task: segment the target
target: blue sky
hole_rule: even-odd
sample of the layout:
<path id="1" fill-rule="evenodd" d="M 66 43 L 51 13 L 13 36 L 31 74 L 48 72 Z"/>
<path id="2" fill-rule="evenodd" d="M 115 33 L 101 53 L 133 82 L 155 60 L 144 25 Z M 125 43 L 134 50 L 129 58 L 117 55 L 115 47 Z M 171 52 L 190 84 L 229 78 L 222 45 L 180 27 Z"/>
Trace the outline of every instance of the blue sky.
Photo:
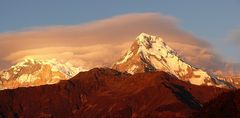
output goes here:
<path id="1" fill-rule="evenodd" d="M 0 0 L 0 32 L 18 31 L 24 29 L 34 27 L 44 26 L 67 25 L 81 24 L 106 18 L 123 14 L 132 13 L 139 12 L 137 13 L 147 12 L 151 12 L 163 14 L 170 16 L 176 17 L 179 22 L 180 26 L 187 31 L 193 33 L 194 35 L 210 42 L 217 51 L 221 54 L 235 60 L 235 61 L 240 62 L 240 57 L 236 55 L 237 47 L 231 44 L 226 43 L 225 39 L 229 34 L 232 31 L 240 28 L 240 0 L 201 0 L 197 1 L 189 0 L 152 0 L 138 1 L 120 0 L 122 1 L 108 0 L 103 1 L 95 0 L 89 1 L 77 0 L 15 0 Z"/>

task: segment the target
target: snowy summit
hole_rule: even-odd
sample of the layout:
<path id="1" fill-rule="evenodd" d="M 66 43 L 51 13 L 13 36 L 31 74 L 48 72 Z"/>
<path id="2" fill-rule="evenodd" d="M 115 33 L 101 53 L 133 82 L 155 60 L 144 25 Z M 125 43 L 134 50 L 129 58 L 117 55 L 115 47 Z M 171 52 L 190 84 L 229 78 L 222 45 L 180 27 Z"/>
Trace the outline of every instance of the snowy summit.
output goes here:
<path id="1" fill-rule="evenodd" d="M 131 47 L 121 59 L 113 65 L 113 68 L 122 72 L 127 72 L 131 74 L 143 72 L 156 71 L 164 71 L 172 74 L 176 76 L 181 80 L 189 82 L 192 84 L 197 85 L 204 85 L 213 86 L 224 87 L 229 86 L 224 82 L 222 81 L 202 70 L 191 65 L 184 61 L 181 57 L 177 56 L 176 52 L 165 43 L 162 38 L 155 36 L 149 35 L 145 33 L 141 33 L 136 39 L 133 43 Z"/>

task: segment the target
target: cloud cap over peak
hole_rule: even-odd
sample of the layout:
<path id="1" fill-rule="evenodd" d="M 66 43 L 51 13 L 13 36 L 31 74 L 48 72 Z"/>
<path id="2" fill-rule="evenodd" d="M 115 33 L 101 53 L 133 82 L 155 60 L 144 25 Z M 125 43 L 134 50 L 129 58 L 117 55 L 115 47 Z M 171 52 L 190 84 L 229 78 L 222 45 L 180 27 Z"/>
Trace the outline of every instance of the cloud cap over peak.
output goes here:
<path id="1" fill-rule="evenodd" d="M 78 25 L 62 26 L 38 27 L 16 32 L 2 33 L 0 36 L 1 43 L 0 44 L 1 49 L 0 56 L 2 57 L 0 63 L 14 63 L 18 60 L 28 56 L 39 58 L 55 58 L 66 61 L 69 61 L 78 66 L 85 66 L 88 68 L 92 68 L 96 66 L 111 66 L 129 47 L 136 37 L 142 32 L 162 37 L 167 43 L 188 61 L 193 64 L 208 69 L 224 68 L 225 64 L 220 60 L 212 50 L 211 46 L 206 42 L 181 29 L 178 25 L 177 19 L 175 17 L 154 13 L 133 13 L 113 17 L 101 20 Z"/>

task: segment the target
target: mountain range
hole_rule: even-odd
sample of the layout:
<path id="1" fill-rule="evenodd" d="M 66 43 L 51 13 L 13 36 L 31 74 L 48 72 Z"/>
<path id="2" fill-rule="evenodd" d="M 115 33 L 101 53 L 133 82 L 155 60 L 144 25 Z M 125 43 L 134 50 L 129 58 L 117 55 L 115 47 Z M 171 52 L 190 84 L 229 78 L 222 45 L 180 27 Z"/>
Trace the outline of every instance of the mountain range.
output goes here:
<path id="1" fill-rule="evenodd" d="M 186 117 L 231 117 L 240 116 L 240 107 L 239 90 L 236 90 L 236 86 L 225 78 L 223 79 L 214 74 L 190 64 L 180 56 L 170 47 L 164 41 L 161 37 L 149 35 L 150 34 L 142 33 L 134 40 L 132 45 L 122 57 L 110 68 L 96 68 L 89 70 L 84 69 L 84 67 L 75 67 L 69 63 L 59 63 L 56 59 L 48 60 L 26 59 L 7 69 L 0 72 L 0 117 L 92 117 L 130 118 L 144 117 L 177 117 L 181 118 Z M 219 112 L 222 110 L 226 112 Z"/>

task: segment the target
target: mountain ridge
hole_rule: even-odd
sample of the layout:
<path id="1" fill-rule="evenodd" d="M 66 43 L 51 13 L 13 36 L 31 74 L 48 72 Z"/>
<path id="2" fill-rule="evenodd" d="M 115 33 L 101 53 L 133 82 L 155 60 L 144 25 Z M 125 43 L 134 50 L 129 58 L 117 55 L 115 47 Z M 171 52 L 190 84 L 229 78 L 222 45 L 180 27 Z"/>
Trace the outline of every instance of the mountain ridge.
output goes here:
<path id="1" fill-rule="evenodd" d="M 84 70 L 83 68 L 78 68 L 74 67 L 69 63 L 64 63 L 66 64 L 59 63 L 56 59 L 46 60 L 41 60 L 35 59 L 27 58 L 22 61 L 21 61 L 7 69 L 0 72 L 0 90 L 5 89 L 12 89 L 20 87 L 37 86 L 47 84 L 53 84 L 58 82 L 61 80 L 65 80 L 70 78 L 74 76 L 81 71 L 85 71 Z"/>
<path id="2" fill-rule="evenodd" d="M 25 88 L 12 89 L 0 91 L 0 115 L 4 117 L 8 116 L 25 117 L 100 117 L 167 117 L 191 117 L 194 113 L 199 111 L 205 103 L 224 92 L 229 90 L 221 88 L 206 86 L 198 86 L 179 80 L 174 76 L 162 71 L 156 72 L 137 73 L 133 75 L 119 72 L 115 70 L 106 68 L 94 68 L 89 71 L 81 72 L 69 80 L 62 80 L 57 84 Z"/>

